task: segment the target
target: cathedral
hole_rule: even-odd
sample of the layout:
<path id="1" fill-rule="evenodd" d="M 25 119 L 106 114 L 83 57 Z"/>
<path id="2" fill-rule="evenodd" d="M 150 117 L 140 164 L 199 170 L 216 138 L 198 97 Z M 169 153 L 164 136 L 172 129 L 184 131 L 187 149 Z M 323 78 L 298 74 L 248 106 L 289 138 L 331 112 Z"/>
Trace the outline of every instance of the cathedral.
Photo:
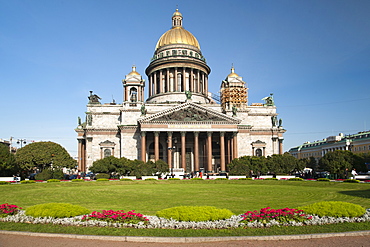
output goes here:
<path id="1" fill-rule="evenodd" d="M 151 161 L 164 160 L 172 171 L 188 173 L 199 171 L 213 173 L 225 172 L 232 159 L 244 156 L 266 156 L 283 153 L 283 135 L 285 131 L 282 125 L 282 120 L 277 118 L 276 108 L 272 94 L 262 99 L 263 103 L 248 104 L 248 88 L 242 77 L 238 75 L 232 66 L 230 74 L 220 82 L 220 95 L 214 95 L 208 91 L 208 76 L 211 71 L 202 53 L 197 39 L 188 31 L 183 28 L 183 16 L 177 9 L 172 16 L 172 28 L 160 37 L 156 45 L 154 55 L 145 71 L 148 81 L 144 80 L 142 75 L 133 67 L 122 82 L 123 86 L 123 103 L 101 103 L 99 96 L 90 91 L 86 114 L 86 121 L 82 122 L 80 118 L 76 129 L 78 144 L 78 167 L 80 171 L 88 172 L 94 161 L 110 156 L 123 157 L 133 160 Z M 144 93 L 146 89 L 149 97 L 145 100 Z"/>

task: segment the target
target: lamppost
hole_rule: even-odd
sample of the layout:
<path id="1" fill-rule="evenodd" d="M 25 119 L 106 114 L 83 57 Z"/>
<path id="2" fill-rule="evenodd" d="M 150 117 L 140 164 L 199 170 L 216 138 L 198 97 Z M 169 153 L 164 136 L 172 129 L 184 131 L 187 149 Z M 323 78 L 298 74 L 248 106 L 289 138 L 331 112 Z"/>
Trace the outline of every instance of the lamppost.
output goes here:
<path id="1" fill-rule="evenodd" d="M 21 145 L 21 149 L 23 145 L 21 144 L 26 144 L 26 142 L 27 144 L 26 139 L 19 139 L 16 141 L 18 142 L 16 143 Z"/>

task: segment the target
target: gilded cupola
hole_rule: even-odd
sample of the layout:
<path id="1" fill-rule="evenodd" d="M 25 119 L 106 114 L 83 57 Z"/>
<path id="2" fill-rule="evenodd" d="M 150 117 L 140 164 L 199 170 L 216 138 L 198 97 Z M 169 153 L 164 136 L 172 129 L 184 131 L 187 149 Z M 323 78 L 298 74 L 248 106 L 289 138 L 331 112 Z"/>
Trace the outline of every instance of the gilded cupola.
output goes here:
<path id="1" fill-rule="evenodd" d="M 181 13 L 180 13 L 177 8 L 172 17 L 172 28 L 162 35 L 158 41 L 156 46 L 156 50 L 166 45 L 175 44 L 182 44 L 194 46 L 199 49 L 200 49 L 200 47 L 199 43 L 192 33 L 186 30 L 182 27 L 182 20 L 183 18 Z"/>

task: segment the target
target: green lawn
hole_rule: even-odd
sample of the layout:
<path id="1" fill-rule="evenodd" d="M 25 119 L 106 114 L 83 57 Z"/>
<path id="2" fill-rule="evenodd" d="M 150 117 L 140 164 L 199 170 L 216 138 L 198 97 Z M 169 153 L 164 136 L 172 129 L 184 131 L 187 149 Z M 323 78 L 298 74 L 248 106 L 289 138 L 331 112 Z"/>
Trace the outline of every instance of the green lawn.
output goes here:
<path id="1" fill-rule="evenodd" d="M 333 201 L 344 201 L 358 204 L 366 208 L 370 208 L 370 184 L 308 181 L 267 181 L 233 180 L 225 181 L 221 180 L 205 181 L 193 180 L 165 181 L 128 181 L 88 182 L 78 183 L 70 182 L 4 185 L 0 186 L 0 204 L 5 203 L 15 204 L 21 207 L 26 208 L 33 205 L 50 202 L 64 202 L 84 206 L 91 210 L 111 209 L 116 210 L 131 210 L 148 215 L 155 215 L 156 211 L 170 207 L 185 205 L 199 206 L 204 205 L 230 209 L 236 214 L 240 214 L 250 210 L 256 210 L 269 206 L 273 208 L 296 207 L 327 200 Z"/>

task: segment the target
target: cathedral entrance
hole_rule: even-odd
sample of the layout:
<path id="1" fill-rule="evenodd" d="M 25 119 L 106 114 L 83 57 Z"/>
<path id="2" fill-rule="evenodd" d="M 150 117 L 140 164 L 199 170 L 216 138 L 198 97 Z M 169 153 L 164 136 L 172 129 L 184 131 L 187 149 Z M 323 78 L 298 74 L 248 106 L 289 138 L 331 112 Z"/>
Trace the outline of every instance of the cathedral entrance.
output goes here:
<path id="1" fill-rule="evenodd" d="M 193 157 L 192 153 L 192 149 L 190 148 L 186 148 L 185 157 L 185 173 L 189 173 L 193 171 L 194 169 L 193 165 L 194 163 L 192 157 Z M 181 148 L 180 147 L 179 152 L 180 160 L 182 160 L 181 152 Z"/>

